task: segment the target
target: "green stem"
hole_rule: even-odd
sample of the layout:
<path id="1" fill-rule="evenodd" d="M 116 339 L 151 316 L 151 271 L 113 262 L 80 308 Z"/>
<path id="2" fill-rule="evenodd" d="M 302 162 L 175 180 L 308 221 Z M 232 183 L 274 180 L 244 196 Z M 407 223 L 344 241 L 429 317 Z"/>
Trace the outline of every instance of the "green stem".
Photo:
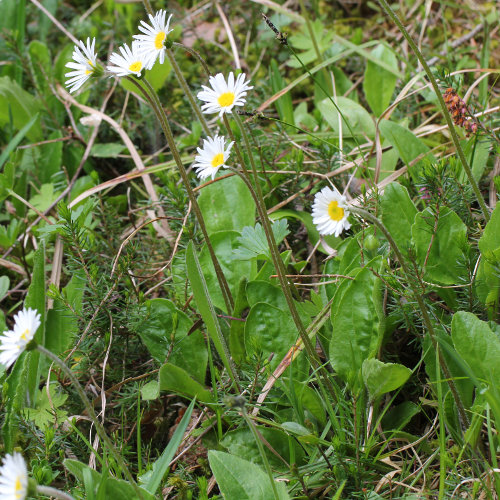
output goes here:
<path id="1" fill-rule="evenodd" d="M 180 155 L 177 149 L 172 132 L 158 97 L 156 93 L 147 80 L 143 78 L 140 81 L 132 77 L 127 77 L 141 92 L 152 106 L 159 120 L 171 152 L 173 156 L 188 194 L 192 207 L 201 229 L 214 267 L 228 313 L 231 314 L 234 304 L 233 298 L 228 284 L 213 248 L 205 225 L 204 220 L 195 195 L 190 183 L 188 176 Z"/>
<path id="2" fill-rule="evenodd" d="M 352 213 L 356 214 L 363 218 L 372 222 L 378 227 L 387 239 L 397 258 L 406 276 L 414 297 L 417 302 L 422 315 L 422 318 L 430 337 L 433 347 L 439 358 L 439 363 L 444 374 L 458 409 L 461 420 L 464 427 L 468 428 L 469 424 L 469 420 L 464 406 L 450 372 L 440 350 L 433 326 L 422 296 L 419 292 L 419 288 L 399 248 L 384 224 L 376 217 L 367 211 L 350 205 L 349 209 Z"/>
<path id="3" fill-rule="evenodd" d="M 84 405 L 89 416 L 93 423 L 100 438 L 104 442 L 128 480 L 135 490 L 139 498 L 142 500 L 144 499 L 142 491 L 137 484 L 131 474 L 123 458 L 112 442 L 96 415 L 93 406 L 87 397 L 80 383 L 74 374 L 60 358 L 41 345 L 37 345 L 36 349 L 58 366 L 71 381 Z"/>
<path id="4" fill-rule="evenodd" d="M 203 114 L 198 106 L 190 89 L 176 61 L 172 50 L 167 49 L 167 55 L 178 80 L 185 94 L 189 101 L 191 106 L 197 117 L 206 135 L 211 135 L 211 133 L 206 120 Z"/>
<path id="5" fill-rule="evenodd" d="M 436 80 L 429 67 L 424 57 L 399 18 L 389 5 L 386 0 L 378 0 L 378 2 L 386 13 L 394 22 L 405 38 L 421 64 L 429 79 L 437 97 L 444 116 L 446 121 L 455 147 L 463 167 L 481 208 L 486 222 L 490 220 L 490 214 L 488 209 L 473 175 L 464 153 L 461 147 L 457 133 L 443 97 Z"/>
<path id="6" fill-rule="evenodd" d="M 151 6 L 151 4 L 149 0 L 143 0 L 143 2 L 145 9 L 148 14 L 154 15 L 154 12 Z"/>
<path id="7" fill-rule="evenodd" d="M 256 442 L 261 456 L 270 480 L 275 500 L 279 500 L 280 498 L 277 490 L 276 485 L 269 462 L 266 455 L 261 439 L 255 425 L 252 420 L 248 415 L 244 406 L 241 407 L 241 413 L 252 433 Z"/>
<path id="8" fill-rule="evenodd" d="M 243 123 L 238 115 L 234 114 L 235 119 L 241 131 L 250 162 L 254 180 L 254 189 L 256 206 L 264 229 L 277 275 L 293 320 L 296 326 L 305 348 L 308 357 L 314 370 L 319 370 L 322 375 L 334 402 L 336 398 L 335 390 L 329 378 L 328 372 L 321 362 L 303 324 L 293 301 L 291 286 L 286 276 L 286 271 L 274 237 L 274 234 L 268 217 L 257 171 L 248 137 Z M 226 116 L 224 114 L 224 121 L 229 134 L 235 143 L 234 147 L 240 164 L 244 174 L 248 180 L 247 184 L 250 189 L 251 184 L 248 171 L 245 164 L 243 156 L 235 139 Z"/>

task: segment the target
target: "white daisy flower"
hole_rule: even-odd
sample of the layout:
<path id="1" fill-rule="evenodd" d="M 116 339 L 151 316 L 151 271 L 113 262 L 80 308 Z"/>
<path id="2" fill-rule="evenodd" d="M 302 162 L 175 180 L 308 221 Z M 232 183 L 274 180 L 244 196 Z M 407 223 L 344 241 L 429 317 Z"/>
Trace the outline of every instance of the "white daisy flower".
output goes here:
<path id="1" fill-rule="evenodd" d="M 65 74 L 65 76 L 70 78 L 65 83 L 71 93 L 72 92 L 78 90 L 90 77 L 94 75 L 98 68 L 97 61 L 97 55 L 95 51 L 95 37 L 91 41 L 88 37 L 86 46 L 80 39 L 79 46 L 75 45 L 72 57 L 73 61 L 67 63 L 66 67 L 74 70 Z"/>
<path id="2" fill-rule="evenodd" d="M 40 325 L 40 314 L 35 310 L 30 308 L 24 309 L 14 316 L 14 325 L 13 330 L 5 331 L 0 337 L 0 363 L 6 366 L 6 368 L 10 367 L 22 353 L 28 344 L 33 338 Z"/>
<path id="3" fill-rule="evenodd" d="M 232 141 L 226 148 L 225 137 L 216 135 L 214 138 L 209 137 L 203 141 L 203 148 L 196 148 L 199 154 L 195 159 L 195 163 L 192 168 L 197 169 L 197 175 L 202 180 L 210 176 L 211 176 L 213 180 L 220 167 L 227 168 L 226 162 L 227 162 L 232 147 L 234 143 Z"/>
<path id="4" fill-rule="evenodd" d="M 131 43 L 131 48 L 126 44 L 118 48 L 121 54 L 115 52 L 111 54 L 109 61 L 112 65 L 107 66 L 108 71 L 112 72 L 117 76 L 125 76 L 134 74 L 139 77 L 142 70 L 147 68 L 149 64 L 149 58 L 152 56 L 141 52 L 137 40 Z"/>
<path id="5" fill-rule="evenodd" d="M 248 85 L 251 81 L 245 81 L 245 74 L 240 73 L 235 82 L 233 72 L 230 72 L 227 83 L 222 73 L 218 73 L 215 77 L 210 77 L 209 82 L 212 88 L 206 86 L 202 86 L 203 90 L 197 94 L 198 99 L 205 102 L 201 108 L 203 112 L 208 114 L 219 113 L 220 118 L 225 113 L 230 113 L 234 106 L 243 106 L 246 101 L 244 98 L 249 90 L 254 87 Z"/>
<path id="6" fill-rule="evenodd" d="M 320 234 L 325 235 L 334 235 L 338 237 L 344 229 L 348 230 L 351 226 L 347 219 L 349 215 L 348 205 L 345 196 L 341 195 L 337 190 L 333 190 L 328 187 L 326 187 L 316 194 L 312 209 L 313 222 L 317 227 Z"/>
<path id="7" fill-rule="evenodd" d="M 134 39 L 138 41 L 140 51 L 146 54 L 149 59 L 150 56 L 149 64 L 147 69 L 151 69 L 159 56 L 160 64 L 164 64 L 166 48 L 165 44 L 168 35 L 173 29 L 169 30 L 169 25 L 172 13 L 165 22 L 166 10 L 159 10 L 154 17 L 150 13 L 149 15 L 150 25 L 143 21 L 142 20 L 138 28 L 144 35 L 134 35 Z"/>
<path id="8" fill-rule="evenodd" d="M 13 456 L 8 454 L 4 457 L 0 471 L 0 498 L 7 500 L 23 500 L 27 497 L 28 483 L 28 471 L 24 459 L 20 453 L 14 452 Z"/>

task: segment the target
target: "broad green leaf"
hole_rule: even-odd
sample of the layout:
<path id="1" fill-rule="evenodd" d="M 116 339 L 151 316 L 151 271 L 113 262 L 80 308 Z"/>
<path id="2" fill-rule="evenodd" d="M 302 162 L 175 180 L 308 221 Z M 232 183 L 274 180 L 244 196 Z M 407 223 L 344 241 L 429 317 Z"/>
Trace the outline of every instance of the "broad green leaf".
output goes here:
<path id="1" fill-rule="evenodd" d="M 453 315 L 451 327 L 451 335 L 455 348 L 460 355 L 467 363 L 474 374 L 479 380 L 500 390 L 500 339 L 489 327 L 487 323 L 478 319 L 474 314 L 463 311 L 459 311 Z"/>
<path id="2" fill-rule="evenodd" d="M 210 450 L 208 454 L 209 463 L 223 497 L 227 500 L 270 500 L 275 498 L 270 480 L 268 476 L 261 468 L 254 464 L 231 454 L 213 450 Z M 276 482 L 275 485 L 278 492 L 279 500 L 288 500 L 289 498 L 284 482 Z"/>
<path id="3" fill-rule="evenodd" d="M 424 155 L 430 151 L 429 147 L 426 145 L 409 130 L 406 128 L 394 122 L 384 119 L 379 122 L 380 131 L 383 137 L 397 150 L 402 161 L 407 166 L 420 155 Z M 426 157 L 433 158 L 432 154 L 428 154 Z M 410 174 L 414 171 L 410 168 Z"/>
<path id="4" fill-rule="evenodd" d="M 208 234 L 210 235 L 218 231 L 227 231 L 231 230 L 240 231 L 246 226 L 253 226 L 255 222 L 255 204 L 248 189 L 242 180 L 236 176 L 232 176 L 204 187 L 198 200 L 204 219 Z"/>
<path id="5" fill-rule="evenodd" d="M 414 402 L 406 401 L 398 405 L 389 409 L 382 419 L 382 428 L 387 431 L 392 430 L 402 430 L 410 421 L 413 417 L 420 412 L 420 409 Z"/>
<path id="6" fill-rule="evenodd" d="M 34 340 L 41 345 L 45 345 L 45 250 L 42 242 L 35 254 L 32 278 L 24 304 L 25 307 L 34 309 L 40 314 L 41 320 L 41 324 L 34 336 Z M 27 354 L 29 360 L 28 367 L 28 389 L 31 405 L 36 404 L 36 397 L 41 375 L 40 354 L 38 351 L 32 351 Z"/>
<path id="7" fill-rule="evenodd" d="M 190 398 L 196 398 L 201 402 L 210 403 L 214 402 L 212 393 L 202 385 L 191 377 L 185 370 L 170 363 L 166 363 L 160 368 L 159 377 L 160 390 L 168 391 L 184 395 Z"/>
<path id="8" fill-rule="evenodd" d="M 403 385 L 407 381 L 411 374 L 411 370 L 401 364 L 393 363 L 384 363 L 374 358 L 364 360 L 362 367 L 362 374 L 365 385 L 372 401 L 376 399 L 380 396 L 386 393 L 397 389 Z"/>
<path id="9" fill-rule="evenodd" d="M 339 96 L 336 101 L 342 115 L 342 133 L 344 137 L 359 136 L 364 136 L 373 137 L 375 133 L 375 127 L 373 119 L 367 111 L 361 105 L 346 97 Z M 325 99 L 320 103 L 319 110 L 323 117 L 328 123 L 332 129 L 335 135 L 339 135 L 340 130 L 339 125 L 339 114 L 336 107 L 329 99 Z M 347 127 L 346 120 L 349 125 Z"/>
<path id="10" fill-rule="evenodd" d="M 163 478 L 169 469 L 169 465 L 182 441 L 185 431 L 189 423 L 194 406 L 196 400 L 193 400 L 187 409 L 177 427 L 167 446 L 164 450 L 161 455 L 153 464 L 152 472 L 148 476 L 148 480 L 144 486 L 147 491 L 154 495 L 157 491 Z"/>
<path id="11" fill-rule="evenodd" d="M 398 68 L 397 59 L 392 49 L 383 44 L 380 44 L 370 52 L 373 59 L 368 59 L 363 82 L 363 89 L 368 103 L 376 116 L 380 116 L 389 105 L 396 86 L 397 78 L 394 74 L 390 72 L 373 62 L 373 60 L 380 60 L 393 67 L 397 72 Z"/>
<path id="12" fill-rule="evenodd" d="M 485 305 L 491 308 L 493 308 L 498 301 L 500 293 L 500 277 L 495 266 L 485 259 L 481 259 L 478 268 L 474 284 L 475 284 L 475 290 L 480 301 Z"/>
<path id="13" fill-rule="evenodd" d="M 490 220 L 485 227 L 482 235 L 479 241 L 478 245 L 482 255 L 492 264 L 499 263 L 500 261 L 500 203 L 498 203 L 492 213 Z"/>
<path id="14" fill-rule="evenodd" d="M 239 457 L 261 466 L 264 465 L 254 436 L 248 427 L 242 427 L 225 433 L 220 443 L 231 455 Z M 297 445 L 294 441 L 288 439 L 287 434 L 279 429 L 261 426 L 259 426 L 258 431 L 277 453 L 285 460 L 289 461 L 291 450 L 295 455 L 295 463 L 299 465 L 303 462 L 305 454 L 301 447 Z M 284 470 L 284 463 L 280 459 L 265 446 L 266 455 L 270 464 L 275 469 Z M 307 430 L 307 434 L 311 434 L 311 430 Z M 292 450 L 289 448 L 292 444 Z"/>
<path id="15" fill-rule="evenodd" d="M 492 145 L 493 139 L 482 138 L 475 143 L 475 148 L 473 148 L 473 158 L 471 150 L 468 160 L 470 163 L 471 168 L 474 179 L 479 182 L 487 166 L 489 156 L 491 151 L 493 150 Z M 464 183 L 468 182 L 465 171 L 461 170 L 460 181 Z"/>
<path id="16" fill-rule="evenodd" d="M 221 231 L 210 235 L 210 241 L 231 291 L 234 296 L 237 292 L 238 286 L 242 277 L 249 279 L 255 274 L 256 263 L 249 260 L 244 261 L 240 261 L 236 252 L 239 245 L 238 239 L 241 234 L 235 231 Z M 219 284 L 207 246 L 203 245 L 199 258 L 211 300 L 214 306 L 228 313 Z"/>
<path id="17" fill-rule="evenodd" d="M 42 109 L 42 103 L 32 95 L 21 88 L 16 82 L 6 76 L 0 78 L 0 126 L 8 125 L 10 121 L 9 108 L 10 108 L 14 126 L 17 130 L 21 130 Z M 26 135 L 30 141 L 38 141 L 42 139 L 42 133 L 39 120 L 36 120 L 34 124 L 26 131 Z"/>
<path id="18" fill-rule="evenodd" d="M 141 398 L 146 401 L 155 400 L 159 397 L 160 392 L 160 388 L 158 380 L 153 380 L 145 384 L 141 389 Z"/>
<path id="19" fill-rule="evenodd" d="M 381 203 L 381 207 L 382 211 L 381 215 L 382 221 L 388 230 L 403 254 L 407 256 L 409 247 L 411 246 L 411 241 L 412 235 L 411 230 L 417 211 L 417 210 L 410 197 L 406 188 L 397 183 L 391 183 L 385 188 Z"/>
<path id="20" fill-rule="evenodd" d="M 155 360 L 162 364 L 168 358 L 169 362 L 184 369 L 196 380 L 203 382 L 205 378 L 208 355 L 204 338 L 201 331 L 197 330 L 188 335 L 193 325 L 191 319 L 182 311 L 178 309 L 170 300 L 159 298 L 146 301 L 141 316 L 141 321 L 133 327 Z"/>
<path id="21" fill-rule="evenodd" d="M 252 307 L 260 302 L 271 305 L 283 311 L 288 311 L 287 303 L 283 291 L 277 286 L 275 286 L 265 281 L 255 280 L 247 283 L 246 292 L 249 306 Z"/>
<path id="22" fill-rule="evenodd" d="M 423 268 L 425 267 L 424 279 L 431 282 L 436 282 L 448 285 L 464 283 L 467 271 L 462 264 L 464 252 L 467 245 L 467 228 L 455 212 L 446 207 L 440 207 L 438 221 L 429 207 L 417 214 L 412 229 L 412 235 L 418 264 Z"/>
<path id="23" fill-rule="evenodd" d="M 295 324 L 289 312 L 277 308 L 269 304 L 260 302 L 252 307 L 246 319 L 245 328 L 245 344 L 247 353 L 250 357 L 255 353 L 262 353 L 264 359 L 267 359 L 271 353 L 275 353 L 270 363 L 270 370 L 276 368 L 284 356 L 297 340 L 298 334 Z"/>
<path id="24" fill-rule="evenodd" d="M 131 484 L 126 481 L 107 476 L 103 477 L 100 473 L 86 465 L 76 460 L 66 459 L 63 464 L 67 470 L 86 486 L 91 484 L 95 488 L 94 495 L 96 494 L 98 489 L 100 489 L 104 498 L 111 498 L 114 500 L 136 500 L 139 498 L 135 490 Z M 143 488 L 141 493 L 144 500 L 153 500 L 156 498 Z M 87 491 L 87 499 L 90 492 Z"/>
<path id="25" fill-rule="evenodd" d="M 373 260 L 357 273 L 354 280 L 346 280 L 335 296 L 331 310 L 331 320 L 333 331 L 329 348 L 330 359 L 334 368 L 341 378 L 347 381 L 354 392 L 361 389 L 361 370 L 364 360 L 373 358 L 378 351 L 382 341 L 384 326 L 384 319 L 381 302 L 380 281 L 373 273 L 369 267 L 377 268 L 380 264 L 380 257 Z"/>

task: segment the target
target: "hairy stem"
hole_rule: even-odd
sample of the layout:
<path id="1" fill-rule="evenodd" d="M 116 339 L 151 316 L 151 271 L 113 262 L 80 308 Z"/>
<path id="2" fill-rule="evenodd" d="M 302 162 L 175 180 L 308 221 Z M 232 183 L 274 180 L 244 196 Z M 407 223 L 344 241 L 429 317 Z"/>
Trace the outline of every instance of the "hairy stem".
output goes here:
<path id="1" fill-rule="evenodd" d="M 37 493 L 39 493 L 45 496 L 59 499 L 64 500 L 75 500 L 74 497 L 67 493 L 59 490 L 53 487 L 41 485 L 37 485 L 36 488 Z"/>
<path id="2" fill-rule="evenodd" d="M 192 108 L 198 119 L 206 135 L 211 135 L 211 133 L 206 120 L 198 105 L 195 100 L 193 95 L 183 75 L 181 70 L 176 62 L 174 54 L 172 50 L 168 49 L 166 52 L 173 69 L 180 84 L 183 89 L 184 93 L 188 99 Z"/>
<path id="3" fill-rule="evenodd" d="M 303 324 L 293 301 L 291 286 L 286 276 L 286 270 L 277 246 L 271 224 L 268 217 L 257 171 L 247 133 L 243 124 L 239 116 L 235 113 L 234 117 L 241 131 L 250 162 L 254 180 L 254 185 L 253 187 L 249 176 L 249 172 L 246 167 L 243 156 L 230 127 L 227 117 L 224 114 L 224 121 L 228 132 L 235 143 L 234 147 L 244 175 L 248 179 L 246 183 L 254 197 L 258 213 L 265 232 L 267 241 L 271 252 L 271 256 L 278 276 L 279 281 L 292 317 L 303 343 L 308 357 L 314 370 L 319 370 L 323 377 L 324 381 L 333 400 L 337 400 L 335 390 L 329 378 L 328 372 L 321 362 Z"/>

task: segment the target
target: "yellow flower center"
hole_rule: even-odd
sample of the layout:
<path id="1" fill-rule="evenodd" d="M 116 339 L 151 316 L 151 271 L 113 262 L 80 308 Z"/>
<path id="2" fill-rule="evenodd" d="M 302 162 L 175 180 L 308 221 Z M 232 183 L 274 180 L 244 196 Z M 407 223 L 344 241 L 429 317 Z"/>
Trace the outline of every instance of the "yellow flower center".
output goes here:
<path id="1" fill-rule="evenodd" d="M 214 156 L 211 162 L 212 167 L 216 168 L 221 166 L 224 162 L 224 156 L 222 153 L 218 153 L 218 154 Z"/>
<path id="2" fill-rule="evenodd" d="M 23 494 L 22 489 L 23 489 L 22 484 L 20 478 L 20 476 L 19 475 L 16 479 L 15 486 L 15 496 L 18 500 L 19 499 L 23 498 Z"/>
<path id="3" fill-rule="evenodd" d="M 232 105 L 235 99 L 235 94 L 232 92 L 228 92 L 221 94 L 218 99 L 218 104 L 222 107 L 226 107 Z"/>
<path id="4" fill-rule="evenodd" d="M 85 72 L 86 75 L 92 74 L 94 70 L 94 66 L 91 60 L 90 59 L 86 61 L 88 65 L 91 69 L 86 69 Z"/>
<path id="5" fill-rule="evenodd" d="M 344 216 L 344 210 L 343 208 L 338 206 L 338 201 L 332 201 L 328 206 L 328 213 L 331 219 L 335 221 L 340 221 Z"/>
<path id="6" fill-rule="evenodd" d="M 158 50 L 162 49 L 164 45 L 164 41 L 166 37 L 166 33 L 162 31 L 163 32 L 160 32 L 156 35 L 154 43 L 156 49 Z"/>
<path id="7" fill-rule="evenodd" d="M 143 64 L 141 61 L 136 61 L 129 66 L 129 70 L 132 72 L 137 73 L 141 71 Z"/>
<path id="8" fill-rule="evenodd" d="M 22 334 L 20 338 L 25 341 L 29 340 L 28 339 L 28 335 L 30 334 L 30 330 L 27 328 Z"/>

